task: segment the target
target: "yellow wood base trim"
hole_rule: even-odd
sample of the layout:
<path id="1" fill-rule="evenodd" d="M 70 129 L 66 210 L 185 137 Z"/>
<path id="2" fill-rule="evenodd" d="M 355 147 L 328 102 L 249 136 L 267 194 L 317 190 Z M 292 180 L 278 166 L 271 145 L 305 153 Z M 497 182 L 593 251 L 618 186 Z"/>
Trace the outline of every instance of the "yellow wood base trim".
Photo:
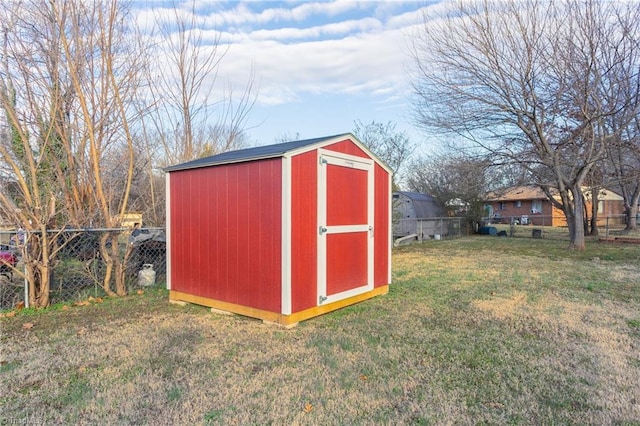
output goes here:
<path id="1" fill-rule="evenodd" d="M 387 294 L 390 286 L 386 285 L 374 289 L 370 291 L 325 305 L 313 307 L 290 315 L 286 315 L 240 305 L 221 301 L 209 298 L 171 290 L 169 296 L 170 302 L 175 302 L 179 301 L 192 303 L 220 310 L 263 320 L 267 323 L 272 323 L 284 326 L 288 328 L 302 321 L 369 299 L 381 295 Z"/>
<path id="2" fill-rule="evenodd" d="M 377 296 L 387 294 L 389 290 L 387 285 L 375 288 L 371 291 L 354 296 L 341 300 L 324 305 L 311 308 L 285 316 L 290 322 L 298 322 L 324 314 Z"/>

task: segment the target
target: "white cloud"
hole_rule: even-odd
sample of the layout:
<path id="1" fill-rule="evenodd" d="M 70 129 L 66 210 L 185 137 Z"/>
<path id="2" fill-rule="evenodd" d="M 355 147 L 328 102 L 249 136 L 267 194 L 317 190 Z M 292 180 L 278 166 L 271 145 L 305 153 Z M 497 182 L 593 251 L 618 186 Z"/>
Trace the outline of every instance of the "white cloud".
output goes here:
<path id="1" fill-rule="evenodd" d="M 299 101 L 305 94 L 340 93 L 349 95 L 366 93 L 381 98 L 381 102 L 395 102 L 406 91 L 407 29 L 422 21 L 423 7 L 407 11 L 401 7 L 403 2 L 359 2 L 347 0 L 331 2 L 292 2 L 292 8 L 269 8 L 256 11 L 258 5 L 250 2 L 233 3 L 233 9 L 213 10 L 220 3 L 199 5 L 198 23 L 204 40 L 212 44 L 219 38 L 223 48 L 230 47 L 218 70 L 218 82 L 228 82 L 239 90 L 245 86 L 253 68 L 260 91 L 258 103 L 268 105 Z M 152 11 L 140 10 L 137 21 L 148 27 L 158 15 L 169 17 L 174 12 L 168 9 L 157 9 Z"/>
<path id="2" fill-rule="evenodd" d="M 288 96 L 282 96 L 282 101 L 294 100 L 304 93 L 339 92 L 349 94 L 364 92 L 381 96 L 405 89 L 405 63 L 408 59 L 404 47 L 403 33 L 399 30 L 362 32 L 338 39 L 308 41 L 297 43 L 283 43 L 276 40 L 255 41 L 246 39 L 232 44 L 225 60 L 222 73 L 230 78 L 241 74 L 240 70 L 253 63 L 260 82 L 261 92 L 259 102 L 272 103 L 275 98 L 270 94 L 267 99 L 263 99 L 262 92 L 272 94 L 277 88 L 286 87 Z"/>
<path id="3" fill-rule="evenodd" d="M 339 36 L 343 36 L 357 32 L 365 32 L 377 30 L 382 28 L 381 22 L 373 18 L 366 18 L 358 20 L 351 20 L 306 28 L 296 28 L 290 27 L 271 30 L 257 30 L 250 33 L 249 38 L 257 40 L 274 40 L 291 41 L 318 38 L 322 38 Z"/>
<path id="4" fill-rule="evenodd" d="M 252 9 L 251 2 L 238 2 L 234 8 L 220 11 L 215 11 L 207 19 L 215 17 L 219 24 L 235 27 L 247 27 L 252 24 L 262 25 L 275 22 L 301 22 L 313 16 L 321 15 L 330 17 L 356 9 L 361 9 L 364 3 L 353 1 L 339 1 L 330 2 L 291 2 L 294 6 L 287 8 L 268 8 L 255 13 Z"/>

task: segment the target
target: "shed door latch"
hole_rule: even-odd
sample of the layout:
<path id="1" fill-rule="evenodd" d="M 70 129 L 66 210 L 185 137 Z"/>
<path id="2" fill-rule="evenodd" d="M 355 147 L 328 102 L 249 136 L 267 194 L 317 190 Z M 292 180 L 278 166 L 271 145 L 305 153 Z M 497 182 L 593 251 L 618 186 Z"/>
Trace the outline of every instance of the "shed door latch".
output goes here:
<path id="1" fill-rule="evenodd" d="M 322 234 L 327 232 L 327 228 L 323 226 L 319 226 L 319 234 L 322 235 Z"/>

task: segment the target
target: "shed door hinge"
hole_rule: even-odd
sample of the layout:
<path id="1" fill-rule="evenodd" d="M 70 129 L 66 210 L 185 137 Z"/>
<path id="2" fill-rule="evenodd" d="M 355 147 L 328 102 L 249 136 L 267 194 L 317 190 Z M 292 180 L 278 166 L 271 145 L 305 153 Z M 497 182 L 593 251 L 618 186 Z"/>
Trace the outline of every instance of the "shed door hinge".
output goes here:
<path id="1" fill-rule="evenodd" d="M 322 235 L 322 234 L 327 232 L 327 228 L 323 226 L 319 226 L 319 234 Z"/>
<path id="2" fill-rule="evenodd" d="M 328 298 L 325 296 L 320 295 L 319 298 L 319 302 L 318 304 L 320 305 L 325 302 Z"/>

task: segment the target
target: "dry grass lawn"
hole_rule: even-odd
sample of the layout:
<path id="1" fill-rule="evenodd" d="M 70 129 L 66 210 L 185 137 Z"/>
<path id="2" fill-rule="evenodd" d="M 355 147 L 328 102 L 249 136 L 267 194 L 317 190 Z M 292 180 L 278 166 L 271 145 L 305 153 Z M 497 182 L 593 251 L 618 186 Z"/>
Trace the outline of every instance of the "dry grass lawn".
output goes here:
<path id="1" fill-rule="evenodd" d="M 47 424 L 126 424 L 177 425 L 210 424 L 364 425 L 375 424 L 640 424 L 640 246 L 619 246 L 591 243 L 583 254 L 564 251 L 565 242 L 510 238 L 480 237 L 449 241 L 432 241 L 398 249 L 394 253 L 394 281 L 389 294 L 303 323 L 290 331 L 242 317 L 214 314 L 199 306 L 181 307 L 167 303 L 167 292 L 161 289 L 83 306 L 59 306 L 43 311 L 25 311 L 0 319 L 2 329 L 0 363 L 0 424 L 24 424 L 25 420 Z"/>

